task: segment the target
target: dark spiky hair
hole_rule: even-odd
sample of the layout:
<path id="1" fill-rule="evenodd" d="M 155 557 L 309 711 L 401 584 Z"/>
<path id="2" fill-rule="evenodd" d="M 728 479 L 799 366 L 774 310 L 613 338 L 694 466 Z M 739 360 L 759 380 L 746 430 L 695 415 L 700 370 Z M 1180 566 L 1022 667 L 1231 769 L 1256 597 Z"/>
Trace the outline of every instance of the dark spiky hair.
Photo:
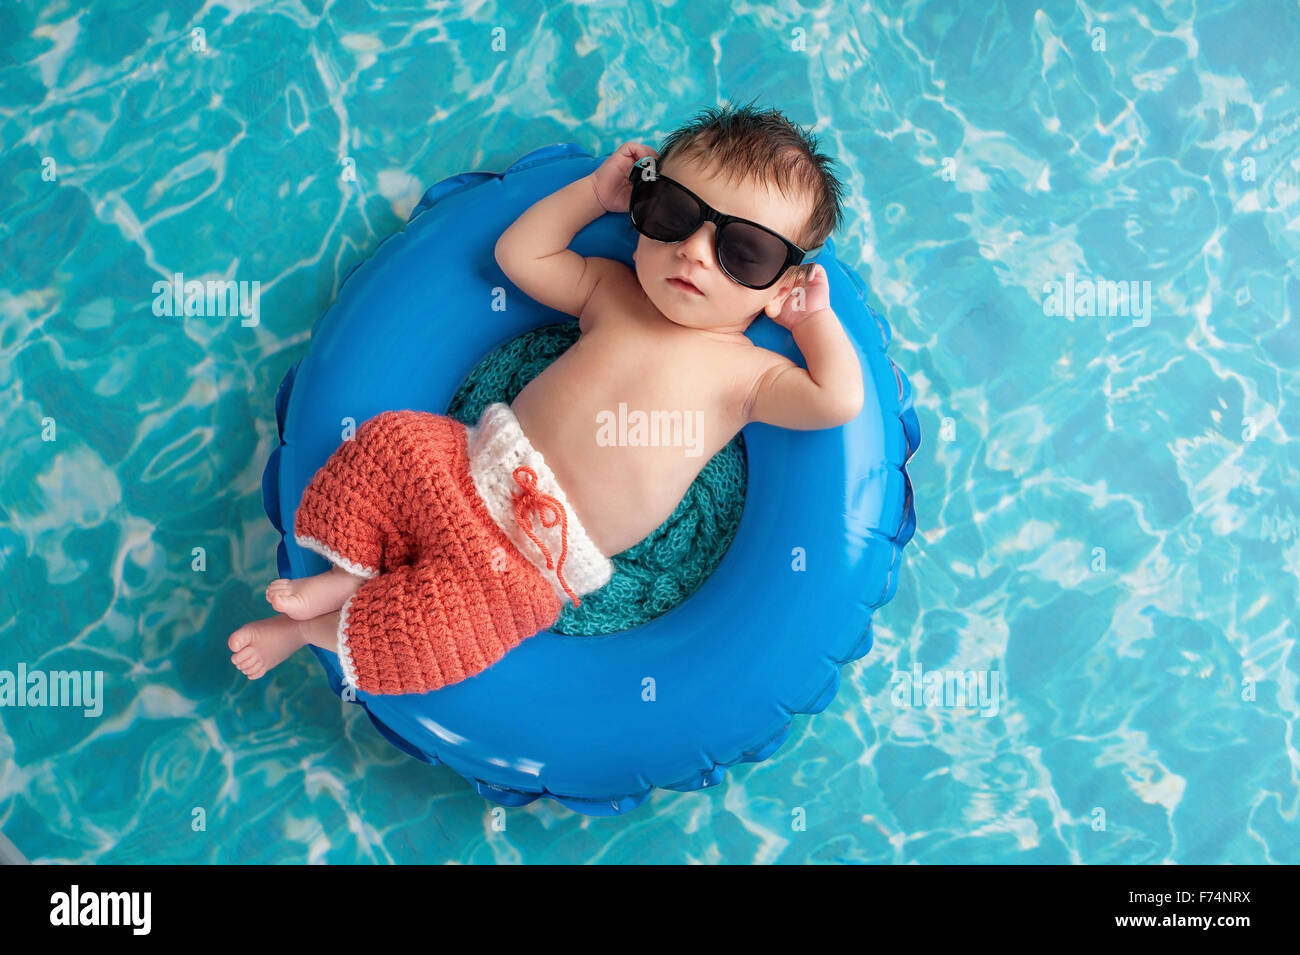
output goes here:
<path id="1" fill-rule="evenodd" d="M 842 226 L 843 185 L 829 169 L 835 160 L 817 151 L 818 139 L 774 109 L 758 110 L 752 100 L 746 105 L 703 108 L 687 123 L 668 134 L 658 149 L 660 165 L 671 156 L 696 160 L 700 165 L 733 183 L 745 181 L 771 182 L 784 196 L 799 195 L 811 198 L 813 211 L 801 232 L 788 238 L 804 249 L 820 245 Z M 805 265 L 793 269 L 797 281 L 804 282 L 811 276 L 811 266 Z"/>

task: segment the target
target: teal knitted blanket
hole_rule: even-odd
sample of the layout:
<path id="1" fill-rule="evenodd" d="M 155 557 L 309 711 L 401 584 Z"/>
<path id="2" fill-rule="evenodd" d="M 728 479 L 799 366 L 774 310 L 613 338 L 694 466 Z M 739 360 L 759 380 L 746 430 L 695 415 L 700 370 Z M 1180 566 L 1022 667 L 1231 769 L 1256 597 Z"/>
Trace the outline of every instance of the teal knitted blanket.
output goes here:
<path id="1" fill-rule="evenodd" d="M 743 437 L 739 434 L 707 463 L 670 516 L 644 540 L 611 558 L 615 569 L 608 585 L 582 598 L 582 607 L 567 604 L 551 631 L 572 635 L 602 635 L 626 630 L 661 615 L 689 597 L 715 569 L 734 538 L 743 508 L 747 476 Z M 538 328 L 506 343 L 483 359 L 458 390 L 446 413 L 467 425 L 476 424 L 485 406 L 496 401 L 510 402 L 528 383 L 576 342 L 580 334 L 577 321 Z"/>

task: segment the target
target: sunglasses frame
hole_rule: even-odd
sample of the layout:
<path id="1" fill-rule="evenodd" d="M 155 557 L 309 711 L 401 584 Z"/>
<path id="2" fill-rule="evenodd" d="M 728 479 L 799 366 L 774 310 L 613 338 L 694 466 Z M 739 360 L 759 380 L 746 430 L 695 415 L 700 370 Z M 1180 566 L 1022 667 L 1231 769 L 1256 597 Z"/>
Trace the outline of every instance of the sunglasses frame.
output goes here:
<path id="1" fill-rule="evenodd" d="M 699 221 L 685 237 L 676 241 L 683 241 L 691 235 L 705 222 L 714 222 L 713 250 L 718 267 L 731 280 L 744 287 L 757 290 L 767 289 L 774 285 L 789 268 L 803 264 L 821 252 L 824 244 L 805 250 L 773 230 L 751 220 L 720 213 L 683 185 L 655 170 L 655 174 L 647 179 L 642 174 L 652 157 L 645 157 L 635 162 L 627 178 L 633 184 L 628 213 L 630 221 L 638 233 L 644 234 L 632 214 L 640 184 L 662 179 L 678 188 L 698 204 L 700 215 Z M 786 246 L 786 258 L 773 279 L 763 285 L 755 285 L 742 281 L 735 276 L 722 264 L 719 249 L 720 237 L 725 226 L 731 223 L 741 223 L 754 227 L 779 239 Z"/>

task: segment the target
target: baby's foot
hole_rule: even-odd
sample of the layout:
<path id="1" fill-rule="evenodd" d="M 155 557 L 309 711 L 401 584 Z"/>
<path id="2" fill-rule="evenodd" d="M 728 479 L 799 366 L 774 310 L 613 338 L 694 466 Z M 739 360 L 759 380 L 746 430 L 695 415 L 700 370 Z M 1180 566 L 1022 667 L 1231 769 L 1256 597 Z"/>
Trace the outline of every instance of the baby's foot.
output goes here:
<path id="1" fill-rule="evenodd" d="M 346 599 L 360 587 L 364 580 L 335 567 L 321 574 L 299 579 L 276 579 L 266 589 L 266 599 L 279 612 L 295 620 L 309 620 L 341 608 Z"/>
<path id="2" fill-rule="evenodd" d="M 308 603 L 305 589 L 298 580 L 280 578 L 273 581 L 268 585 L 265 594 L 267 600 L 278 612 L 296 620 L 305 620 L 314 616 Z"/>
<path id="3" fill-rule="evenodd" d="M 236 630 L 229 638 L 228 645 L 232 652 L 231 662 L 250 679 L 258 679 L 308 642 L 306 627 L 300 622 L 282 614 L 245 625 Z"/>

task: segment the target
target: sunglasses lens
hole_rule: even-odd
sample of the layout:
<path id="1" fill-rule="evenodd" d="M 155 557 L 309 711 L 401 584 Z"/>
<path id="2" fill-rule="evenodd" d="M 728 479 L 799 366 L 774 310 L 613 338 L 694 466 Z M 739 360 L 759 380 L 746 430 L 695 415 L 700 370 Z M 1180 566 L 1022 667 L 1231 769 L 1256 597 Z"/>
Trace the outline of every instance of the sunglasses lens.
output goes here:
<path id="1" fill-rule="evenodd" d="M 656 241 L 673 242 L 685 239 L 698 229 L 703 220 L 699 205 L 693 197 L 665 177 L 637 182 L 629 208 L 633 222 L 639 232 Z M 741 222 L 729 222 L 719 232 L 717 253 L 720 264 L 731 276 L 743 284 L 759 287 L 768 286 L 778 277 L 786 261 L 787 249 L 783 241 L 773 234 Z"/>
<path id="2" fill-rule="evenodd" d="M 786 246 L 779 238 L 772 234 L 745 224 L 732 222 L 725 226 L 719 237 L 718 257 L 723 267 L 742 283 L 757 286 L 767 285 L 778 276 L 787 256 Z"/>
<path id="3" fill-rule="evenodd" d="M 702 221 L 697 203 L 688 195 L 674 185 L 662 179 L 641 182 L 631 205 L 631 213 L 638 230 L 652 239 L 669 242 L 681 240 L 691 234 Z"/>

